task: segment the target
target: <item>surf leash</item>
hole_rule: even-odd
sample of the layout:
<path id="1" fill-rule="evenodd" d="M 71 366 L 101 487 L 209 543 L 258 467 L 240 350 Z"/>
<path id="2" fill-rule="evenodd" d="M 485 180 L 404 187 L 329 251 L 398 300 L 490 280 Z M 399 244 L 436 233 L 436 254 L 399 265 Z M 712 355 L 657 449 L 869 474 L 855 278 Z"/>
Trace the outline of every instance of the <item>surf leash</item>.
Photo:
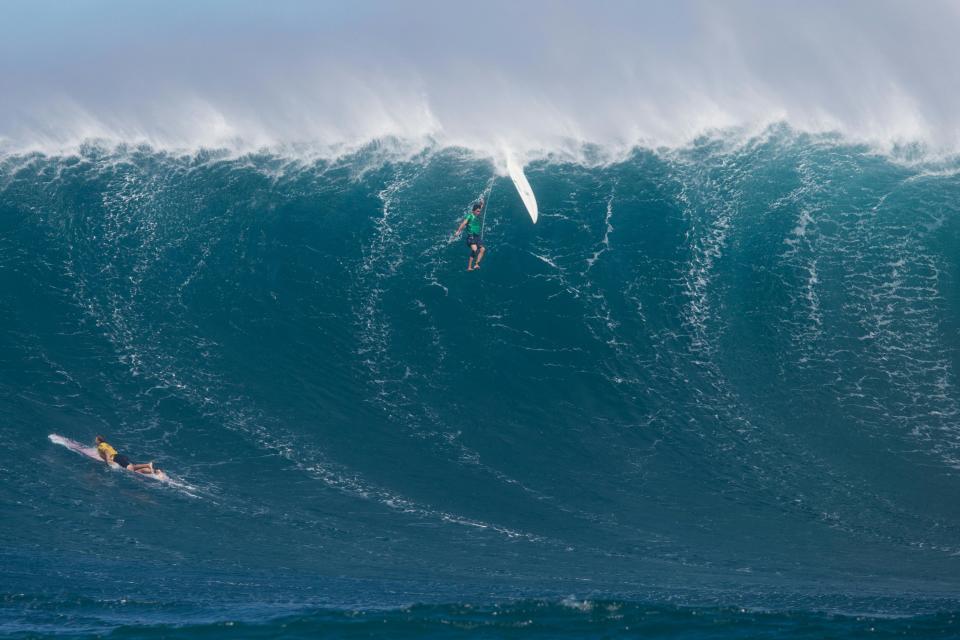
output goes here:
<path id="1" fill-rule="evenodd" d="M 483 200 L 483 207 L 481 213 L 481 240 L 483 240 L 485 229 L 486 212 L 488 207 L 489 200 L 492 193 L 492 189 L 495 181 L 495 176 L 490 179 L 485 190 Z"/>

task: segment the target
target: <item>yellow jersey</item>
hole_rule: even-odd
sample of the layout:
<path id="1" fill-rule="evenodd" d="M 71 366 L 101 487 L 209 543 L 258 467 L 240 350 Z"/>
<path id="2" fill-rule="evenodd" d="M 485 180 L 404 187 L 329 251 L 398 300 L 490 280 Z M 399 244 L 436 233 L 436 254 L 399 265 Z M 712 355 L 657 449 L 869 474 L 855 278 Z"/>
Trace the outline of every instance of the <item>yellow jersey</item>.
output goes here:
<path id="1" fill-rule="evenodd" d="M 105 455 L 108 461 L 112 461 L 117 454 L 117 452 L 112 446 L 105 442 L 101 442 L 97 447 L 97 451 L 101 454 L 101 456 Z"/>

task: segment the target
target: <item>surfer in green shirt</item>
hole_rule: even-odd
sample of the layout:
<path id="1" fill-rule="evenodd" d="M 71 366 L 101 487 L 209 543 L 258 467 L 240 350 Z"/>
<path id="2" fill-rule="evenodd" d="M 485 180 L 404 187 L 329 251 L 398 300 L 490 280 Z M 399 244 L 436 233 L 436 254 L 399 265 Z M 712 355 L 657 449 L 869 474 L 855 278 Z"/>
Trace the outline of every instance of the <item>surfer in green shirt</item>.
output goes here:
<path id="1" fill-rule="evenodd" d="M 454 235 L 455 239 L 466 227 L 468 232 L 466 238 L 466 243 L 470 248 L 471 252 L 468 261 L 468 271 L 479 269 L 485 250 L 482 239 L 482 226 L 484 204 L 482 200 L 473 205 L 472 210 L 466 217 L 460 225 Z"/>

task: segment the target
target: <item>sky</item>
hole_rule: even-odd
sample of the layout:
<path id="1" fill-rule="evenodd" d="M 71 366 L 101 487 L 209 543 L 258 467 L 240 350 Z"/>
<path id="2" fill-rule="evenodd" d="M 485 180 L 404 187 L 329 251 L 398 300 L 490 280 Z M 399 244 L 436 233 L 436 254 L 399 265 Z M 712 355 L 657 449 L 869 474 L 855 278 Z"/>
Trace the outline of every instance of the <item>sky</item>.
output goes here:
<path id="1" fill-rule="evenodd" d="M 882 146 L 917 143 L 947 153 L 960 149 L 960 0 L 889 1 L 601 0 L 596 2 L 552 0 L 466 2 L 429 0 L 287 1 L 3 0 L 0 11 L 0 147 L 61 152 L 89 140 L 143 143 L 170 149 L 234 147 L 251 149 L 303 144 L 335 148 L 387 137 L 489 150 L 507 146 L 528 156 L 595 145 L 613 150 L 686 144 L 697 136 L 735 128 L 758 130 L 781 121 L 800 131 L 831 132 Z"/>

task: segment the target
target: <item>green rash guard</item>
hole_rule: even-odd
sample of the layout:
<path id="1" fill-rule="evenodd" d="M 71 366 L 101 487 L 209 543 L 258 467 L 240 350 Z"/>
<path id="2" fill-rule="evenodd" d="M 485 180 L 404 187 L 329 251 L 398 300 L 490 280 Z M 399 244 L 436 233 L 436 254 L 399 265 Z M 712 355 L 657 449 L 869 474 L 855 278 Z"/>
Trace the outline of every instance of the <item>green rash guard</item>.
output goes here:
<path id="1" fill-rule="evenodd" d="M 468 224 L 467 227 L 469 234 L 479 234 L 481 231 L 481 216 L 476 215 L 472 212 L 467 214 L 466 219 Z"/>

